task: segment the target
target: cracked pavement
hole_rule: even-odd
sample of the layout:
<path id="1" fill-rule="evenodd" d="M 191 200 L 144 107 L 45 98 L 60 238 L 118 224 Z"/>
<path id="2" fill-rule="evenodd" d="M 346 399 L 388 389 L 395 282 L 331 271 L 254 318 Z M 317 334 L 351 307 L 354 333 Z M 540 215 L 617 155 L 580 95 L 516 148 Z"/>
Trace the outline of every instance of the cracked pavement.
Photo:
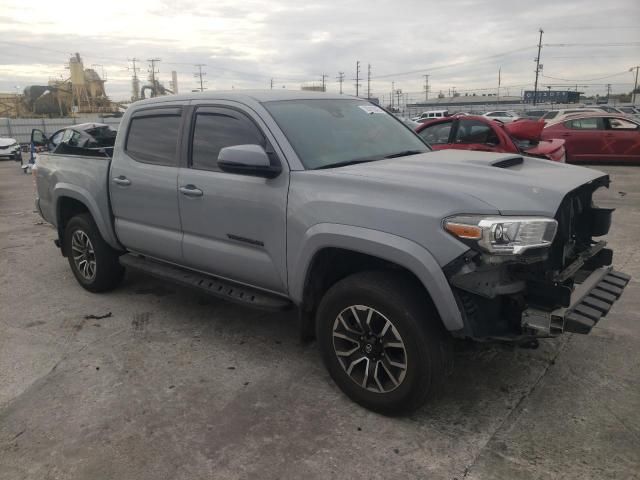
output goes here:
<path id="1" fill-rule="evenodd" d="M 65 260 L 53 245 L 54 231 L 33 212 L 33 183 L 12 161 L 0 163 L 0 451 L 0 479 L 100 479 L 299 478 L 559 479 L 640 479 L 640 257 L 635 253 L 640 231 L 640 170 L 636 167 L 599 167 L 613 174 L 613 187 L 600 197 L 617 208 L 609 241 L 615 249 L 614 264 L 634 277 L 619 303 L 589 336 L 569 335 L 541 342 L 537 351 L 497 345 L 463 345 L 457 353 L 454 372 L 443 395 L 410 417 L 387 418 L 362 409 L 342 395 L 323 368 L 315 344 L 299 344 L 294 314 L 257 312 L 131 273 L 120 288 L 108 294 L 94 295 L 79 288 Z"/>

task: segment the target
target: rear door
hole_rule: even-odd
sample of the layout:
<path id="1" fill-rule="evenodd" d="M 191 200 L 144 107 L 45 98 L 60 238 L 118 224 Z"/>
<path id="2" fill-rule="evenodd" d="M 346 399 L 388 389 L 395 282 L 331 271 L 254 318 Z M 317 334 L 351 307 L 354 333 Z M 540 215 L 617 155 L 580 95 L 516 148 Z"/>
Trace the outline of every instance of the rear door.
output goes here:
<path id="1" fill-rule="evenodd" d="M 583 118 L 568 120 L 563 123 L 564 127 L 558 138 L 565 139 L 565 148 L 569 159 L 573 161 L 588 161 L 605 160 L 608 158 L 605 150 L 604 125 L 603 117 L 588 117 Z"/>
<path id="2" fill-rule="evenodd" d="M 116 150 L 109 176 L 110 199 L 115 220 L 115 228 L 119 241 L 128 249 L 163 260 L 178 263 L 182 262 L 181 244 L 182 236 L 177 195 L 178 155 L 178 141 L 182 118 L 182 109 L 178 107 L 147 108 L 134 112 L 127 127 L 124 148 Z"/>
<path id="3" fill-rule="evenodd" d="M 222 104 L 195 104 L 191 109 L 190 146 L 185 152 L 189 164 L 179 172 L 179 202 L 183 233 L 183 253 L 186 266 L 214 275 L 279 293 L 286 293 L 286 206 L 288 187 L 288 175 L 285 162 L 272 153 L 272 162 L 281 162 L 283 169 L 282 173 L 273 179 L 223 172 L 217 165 L 218 151 L 227 146 L 254 144 L 260 145 L 270 152 L 276 144 L 261 119 L 250 110 L 239 104 Z"/>
<path id="4" fill-rule="evenodd" d="M 604 149 L 608 156 L 617 161 L 636 161 L 640 160 L 640 128 L 638 124 L 626 119 L 609 117 L 604 119 L 606 128 Z"/>

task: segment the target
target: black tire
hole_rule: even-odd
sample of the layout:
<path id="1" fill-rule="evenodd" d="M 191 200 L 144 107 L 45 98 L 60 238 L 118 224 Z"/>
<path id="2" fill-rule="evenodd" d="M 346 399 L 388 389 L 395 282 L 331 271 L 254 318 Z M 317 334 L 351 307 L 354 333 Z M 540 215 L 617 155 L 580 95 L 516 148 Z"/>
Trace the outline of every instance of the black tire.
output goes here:
<path id="1" fill-rule="evenodd" d="M 451 367 L 452 354 L 450 337 L 443 327 L 438 315 L 423 289 L 413 278 L 399 272 L 385 271 L 355 273 L 332 286 L 321 300 L 316 316 L 316 332 L 324 362 L 332 378 L 344 393 L 354 401 L 371 410 L 388 415 L 409 413 L 421 407 L 428 398 L 438 394 Z M 347 333 L 345 329 L 353 319 L 353 311 L 349 308 L 356 305 L 370 309 L 355 310 L 358 314 L 375 310 L 371 315 L 372 330 L 382 331 L 380 325 L 391 323 L 395 331 L 389 327 L 381 338 L 360 336 L 359 350 L 347 357 L 343 356 L 357 346 L 355 340 L 334 337 L 334 327 L 337 333 Z M 381 368 L 373 373 L 373 380 L 363 371 L 373 366 L 381 367 L 385 359 L 396 381 Z M 387 349 L 380 346 L 399 343 L 392 338 L 389 342 L 389 330 L 393 337 L 399 335 L 403 349 L 391 347 Z M 395 361 L 391 364 L 406 365 L 404 372 L 399 368 L 391 367 L 389 362 L 395 354 Z M 353 378 L 347 372 L 347 364 L 352 365 L 356 359 L 358 363 L 352 369 Z M 367 362 L 358 360 L 358 355 L 367 356 Z M 361 387 L 361 380 L 366 384 L 368 388 Z M 343 323 L 338 320 L 338 315 L 342 315 Z M 356 332 L 355 322 L 351 326 Z M 358 368 L 363 372 L 358 376 Z M 343 355 L 336 354 L 338 349 Z M 367 353 L 373 349 L 373 354 Z"/>
<path id="2" fill-rule="evenodd" d="M 63 247 L 73 273 L 80 285 L 87 290 L 95 293 L 111 290 L 119 284 L 124 274 L 124 269 L 119 262 L 120 253 L 109 246 L 101 236 L 95 223 L 90 214 L 80 214 L 72 218 L 65 227 Z M 76 239 L 88 237 L 91 254 L 87 253 L 85 258 L 93 260 L 95 265 L 92 271 L 94 275 L 88 275 L 86 271 L 81 271 L 84 264 L 78 265 L 74 253 L 78 254 L 79 250 L 73 250 L 79 246 L 74 243 L 74 234 Z"/>

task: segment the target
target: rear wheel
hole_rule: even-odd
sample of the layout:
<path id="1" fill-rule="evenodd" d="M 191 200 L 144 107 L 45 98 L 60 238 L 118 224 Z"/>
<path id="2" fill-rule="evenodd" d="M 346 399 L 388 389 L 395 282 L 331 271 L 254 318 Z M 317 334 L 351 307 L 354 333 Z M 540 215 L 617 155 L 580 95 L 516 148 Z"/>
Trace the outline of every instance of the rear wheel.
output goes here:
<path id="1" fill-rule="evenodd" d="M 351 399 L 371 410 L 386 414 L 406 413 L 417 409 L 432 395 L 436 394 L 443 382 L 449 365 L 450 353 L 448 337 L 435 311 L 425 296 L 425 292 L 408 276 L 393 272 L 364 272 L 352 275 L 336 283 L 323 298 L 317 312 L 317 336 L 325 364 L 335 382 Z"/>
<path id="2" fill-rule="evenodd" d="M 82 214 L 74 217 L 67 224 L 64 235 L 64 250 L 75 277 L 82 287 L 92 292 L 101 292 L 113 289 L 120 283 L 124 273 L 124 269 L 119 262 L 119 253 L 113 249 L 103 240 L 90 214 Z"/>

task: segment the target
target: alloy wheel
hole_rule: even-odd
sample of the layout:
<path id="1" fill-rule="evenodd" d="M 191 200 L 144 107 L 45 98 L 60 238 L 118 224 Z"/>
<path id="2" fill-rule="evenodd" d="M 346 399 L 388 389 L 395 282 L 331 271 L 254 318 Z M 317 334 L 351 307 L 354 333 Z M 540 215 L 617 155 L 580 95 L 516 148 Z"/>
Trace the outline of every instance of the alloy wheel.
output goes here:
<path id="1" fill-rule="evenodd" d="M 396 389 L 404 380 L 407 370 L 407 352 L 402 338 L 393 323 L 383 314 L 371 307 L 363 305 L 353 305 L 346 308 L 339 313 L 334 322 L 332 335 L 334 351 L 343 369 L 354 382 L 367 390 L 379 393 L 387 393 Z"/>
<path id="2" fill-rule="evenodd" d="M 94 248 L 88 235 L 83 230 L 77 230 L 73 232 L 71 246 L 73 259 L 77 270 L 86 281 L 91 281 L 95 278 L 96 272 L 96 260 Z"/>

